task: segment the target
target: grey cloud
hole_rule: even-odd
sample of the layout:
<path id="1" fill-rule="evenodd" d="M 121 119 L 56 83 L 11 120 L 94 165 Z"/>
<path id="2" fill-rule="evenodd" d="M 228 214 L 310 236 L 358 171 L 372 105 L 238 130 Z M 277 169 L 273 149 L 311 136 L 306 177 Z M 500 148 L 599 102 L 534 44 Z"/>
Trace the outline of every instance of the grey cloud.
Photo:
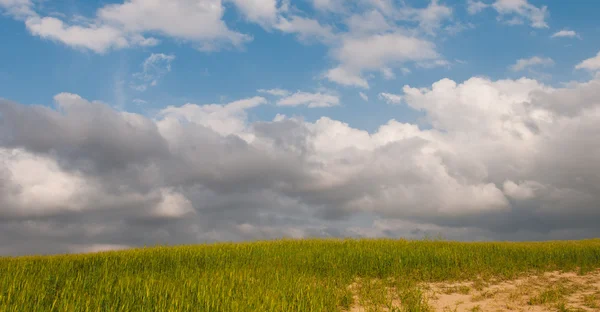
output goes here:
<path id="1" fill-rule="evenodd" d="M 245 240 L 281 237 L 420 237 L 440 233 L 449 239 L 472 240 L 507 239 L 581 238 L 600 235 L 600 189 L 600 108 L 595 96 L 597 80 L 556 89 L 526 79 L 495 81 L 473 78 L 461 83 L 441 79 L 429 89 L 405 87 L 403 97 L 409 106 L 424 111 L 434 128 L 426 130 L 391 120 L 372 134 L 325 117 L 311 123 L 297 118 L 279 118 L 271 122 L 247 122 L 245 111 L 266 101 L 258 97 L 221 105 L 188 105 L 167 108 L 152 119 L 134 114 L 116 112 L 104 103 L 91 102 L 69 93 L 56 96 L 57 109 L 23 105 L 1 99 L 0 105 L 0 254 L 76 252 L 159 244 L 188 244 L 222 240 Z"/>

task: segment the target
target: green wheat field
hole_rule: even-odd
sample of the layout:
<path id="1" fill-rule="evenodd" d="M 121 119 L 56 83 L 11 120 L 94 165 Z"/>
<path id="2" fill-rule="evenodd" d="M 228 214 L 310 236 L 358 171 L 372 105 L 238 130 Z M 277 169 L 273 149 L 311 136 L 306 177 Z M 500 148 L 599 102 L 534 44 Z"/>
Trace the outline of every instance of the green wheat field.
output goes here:
<path id="1" fill-rule="evenodd" d="M 357 281 L 383 281 L 363 283 L 359 294 L 363 301 L 378 304 L 385 304 L 386 287 L 390 287 L 402 305 L 389 310 L 404 311 L 431 311 L 420 285 L 424 282 L 457 281 L 478 278 L 511 279 L 526 273 L 557 271 L 585 273 L 600 269 L 600 240 L 523 243 L 464 243 L 435 240 L 323 240 L 312 239 L 308 240 L 282 240 L 246 243 L 223 243 L 194 246 L 166 247 L 160 246 L 90 254 L 16 257 L 0 257 L 0 311 L 349 311 L 357 301 L 350 286 Z"/>

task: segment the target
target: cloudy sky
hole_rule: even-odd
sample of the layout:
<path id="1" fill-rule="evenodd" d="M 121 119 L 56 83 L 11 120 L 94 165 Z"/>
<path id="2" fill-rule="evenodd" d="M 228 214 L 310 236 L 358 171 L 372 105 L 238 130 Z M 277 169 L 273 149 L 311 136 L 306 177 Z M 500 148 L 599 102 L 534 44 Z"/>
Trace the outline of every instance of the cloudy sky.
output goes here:
<path id="1" fill-rule="evenodd" d="M 598 1 L 484 0 L 108 0 L 98 1 L 0 0 L 1 47 L 0 52 L 0 255 L 71 253 L 161 244 L 186 244 L 295 237 L 394 237 L 421 238 L 427 235 L 466 241 L 571 239 L 600 237 L 600 29 Z"/>

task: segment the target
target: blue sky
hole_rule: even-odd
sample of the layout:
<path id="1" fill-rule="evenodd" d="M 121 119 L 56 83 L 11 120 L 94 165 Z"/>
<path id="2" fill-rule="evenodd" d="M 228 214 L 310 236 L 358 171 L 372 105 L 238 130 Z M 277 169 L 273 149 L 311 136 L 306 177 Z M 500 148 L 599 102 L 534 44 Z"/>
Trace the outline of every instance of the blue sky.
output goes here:
<path id="1" fill-rule="evenodd" d="M 121 0 L 102 1 L 0 0 L 0 255 L 92 251 L 146 245 L 295 237 L 418 237 L 441 233 L 445 238 L 463 240 L 531 240 L 599 237 L 600 201 L 600 33 L 599 1 L 479 0 Z"/>
<path id="2" fill-rule="evenodd" d="M 494 79 L 532 77 L 554 86 L 565 81 L 585 79 L 587 73 L 573 70 L 577 63 L 596 54 L 600 29 L 596 19 L 600 4 L 593 1 L 581 1 L 576 4 L 557 0 L 553 1 L 504 1 L 530 6 L 536 10 L 547 7 L 543 27 L 532 25 L 529 15 L 536 13 L 525 10 L 522 16 L 515 10 L 502 15 L 491 6 L 475 14 L 469 14 L 469 1 L 391 1 L 399 11 L 424 10 L 435 4 L 452 10 L 448 15 L 433 16 L 434 28 L 430 31 L 420 27 L 419 17 L 391 20 L 395 28 L 386 32 L 407 31 L 435 45 L 435 51 L 449 64 L 433 68 L 421 68 L 411 61 L 386 64 L 395 73 L 395 78 L 387 80 L 373 69 L 362 76 L 372 75 L 368 89 L 339 83 L 323 78 L 323 74 L 338 63 L 330 53 L 339 43 L 321 42 L 308 32 L 305 40 L 297 39 L 302 30 L 279 31 L 271 25 L 263 26 L 252 21 L 232 2 L 222 2 L 224 13 L 222 19 L 229 29 L 252 36 L 252 40 L 234 48 L 224 47 L 217 51 L 204 52 L 197 49 L 197 42 L 163 34 L 155 29 L 143 34 L 156 37 L 161 43 L 147 47 L 106 48 L 101 54 L 81 44 L 65 43 L 66 38 L 41 38 L 28 30 L 22 18 L 16 18 L 7 4 L 0 22 L 3 32 L 4 49 L 0 50 L 0 93 L 3 97 L 24 103 L 50 105 L 54 94 L 71 91 L 89 99 L 99 100 L 129 111 L 142 111 L 187 103 L 220 103 L 256 95 L 256 90 L 278 88 L 294 91 L 335 93 L 343 104 L 335 107 L 312 109 L 302 106 L 291 108 L 264 106 L 253 112 L 258 119 L 271 119 L 277 113 L 302 115 L 311 120 L 326 115 L 348 122 L 355 126 L 373 131 L 377 125 L 392 118 L 409 122 L 420 115 L 402 105 L 389 105 L 378 97 L 378 93 L 399 93 L 403 85 L 425 87 L 442 78 L 463 81 L 472 76 L 486 76 Z M 375 1 L 357 1 L 344 10 L 334 7 L 329 11 L 308 0 L 290 2 L 288 13 L 277 13 L 289 18 L 296 15 L 319 22 L 323 27 L 331 25 L 335 36 L 354 36 L 344 21 L 350 16 L 364 14 L 376 9 Z M 77 17 L 89 19 L 86 23 L 101 24 L 96 11 L 110 4 L 120 4 L 120 1 L 31 1 L 30 8 L 40 16 L 60 17 L 69 26 L 81 24 Z M 130 87 L 136 82 L 132 75 L 141 71 L 143 62 L 153 53 L 175 56 L 168 72 L 160 74 L 156 85 L 142 92 Z M 515 72 L 508 68 L 518 60 L 535 56 L 553 59 L 553 66 L 536 66 Z M 577 37 L 550 37 L 561 30 L 573 30 Z M 507 25 L 512 18 L 519 20 L 523 24 Z M 368 96 L 368 103 L 360 98 L 359 91 Z M 268 1 L 257 1 L 258 5 L 267 5 Z M 402 68 L 410 69 L 410 73 L 402 74 Z M 451 32 L 449 28 L 458 29 L 458 33 Z M 207 27 L 200 22 L 196 27 Z"/>

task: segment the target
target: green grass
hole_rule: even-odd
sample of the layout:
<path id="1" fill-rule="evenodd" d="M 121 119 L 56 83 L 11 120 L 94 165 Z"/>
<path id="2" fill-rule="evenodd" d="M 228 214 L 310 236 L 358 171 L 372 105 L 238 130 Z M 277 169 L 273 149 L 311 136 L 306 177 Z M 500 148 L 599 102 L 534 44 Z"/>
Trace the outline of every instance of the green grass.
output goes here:
<path id="1" fill-rule="evenodd" d="M 435 241 L 377 240 L 281 240 L 268 242 L 242 243 L 229 243 L 195 246 L 145 248 L 83 255 L 39 256 L 7 258 L 0 258 L 0 311 L 343 311 L 353 304 L 353 293 L 349 286 L 359 278 L 364 281 L 381 281 L 360 283 L 362 300 L 374 306 L 389 306 L 391 298 L 385 295 L 387 289 L 393 289 L 394 299 L 402 303 L 403 311 L 430 311 L 426 301 L 417 285 L 421 282 L 471 280 L 475 278 L 514 278 L 523 273 L 537 273 L 553 270 L 586 272 L 600 268 L 600 240 L 534 243 L 463 243 Z"/>

